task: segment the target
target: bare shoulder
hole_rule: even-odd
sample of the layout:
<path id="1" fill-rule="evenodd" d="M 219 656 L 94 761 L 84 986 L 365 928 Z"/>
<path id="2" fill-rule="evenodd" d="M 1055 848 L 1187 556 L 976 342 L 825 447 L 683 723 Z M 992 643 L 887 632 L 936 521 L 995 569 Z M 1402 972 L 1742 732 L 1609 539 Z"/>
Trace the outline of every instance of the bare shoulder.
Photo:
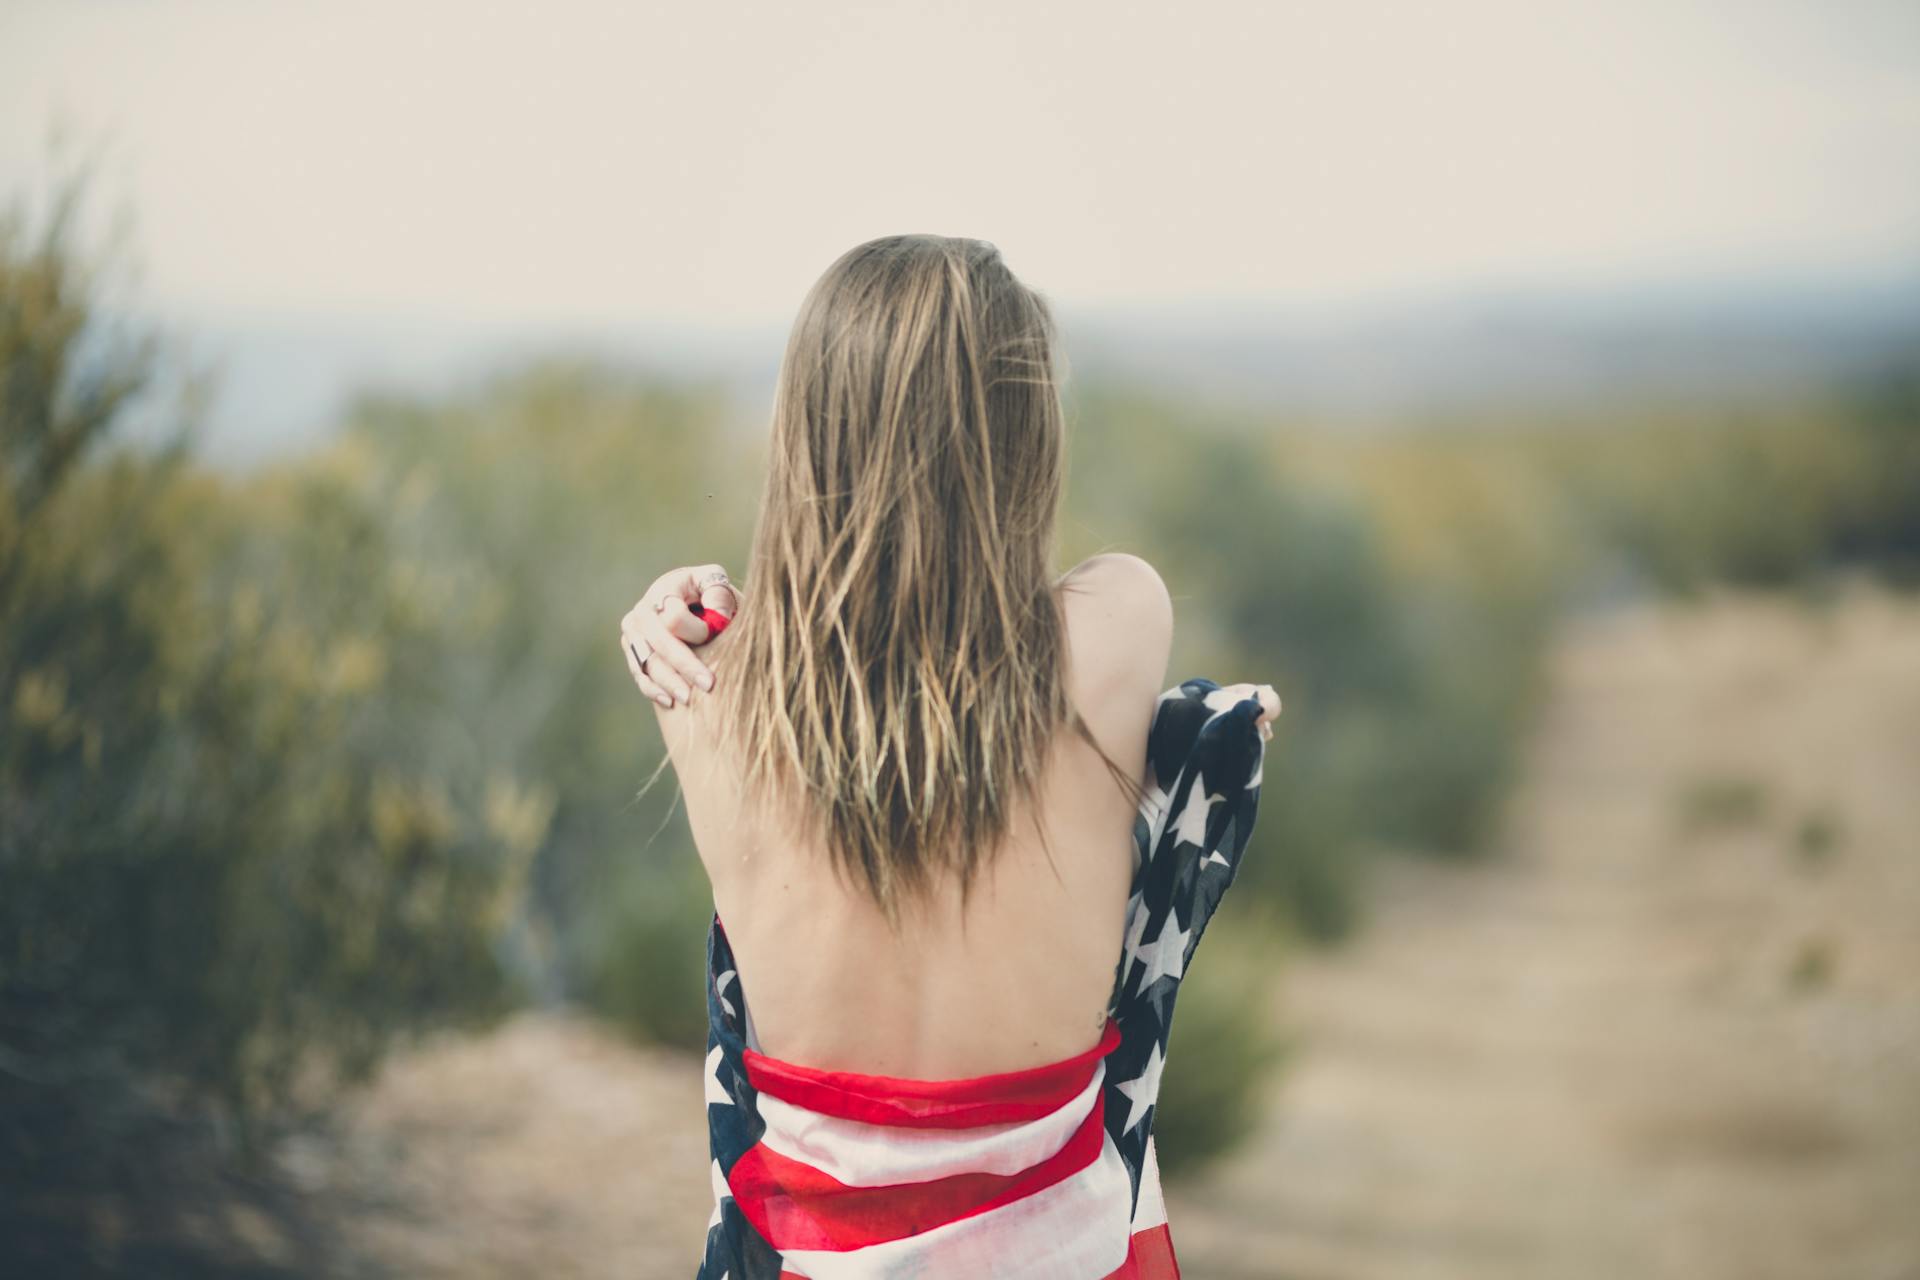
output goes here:
<path id="1" fill-rule="evenodd" d="M 1130 553 L 1110 552 L 1092 557 L 1068 573 L 1062 580 L 1066 610 L 1073 621 L 1088 620 L 1107 627 L 1118 624 L 1145 627 L 1145 634 L 1137 638 L 1161 640 L 1170 647 L 1173 625 L 1173 610 L 1169 591 L 1158 570 L 1144 558 Z"/>
<path id="2" fill-rule="evenodd" d="M 1091 713 L 1091 704 L 1117 695 L 1130 702 L 1135 694 L 1150 699 L 1160 691 L 1171 652 L 1174 618 L 1170 593 L 1161 575 L 1148 561 L 1134 554 L 1114 552 L 1095 556 L 1075 568 L 1061 581 L 1063 608 L 1069 628 L 1075 686 L 1084 696 L 1083 709 Z"/>

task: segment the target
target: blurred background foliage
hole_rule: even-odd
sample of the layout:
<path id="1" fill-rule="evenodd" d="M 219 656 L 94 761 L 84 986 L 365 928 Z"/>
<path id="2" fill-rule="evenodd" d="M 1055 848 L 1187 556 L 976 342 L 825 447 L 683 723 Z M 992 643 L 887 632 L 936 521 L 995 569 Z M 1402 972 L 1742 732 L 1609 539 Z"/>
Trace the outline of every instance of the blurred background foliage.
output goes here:
<path id="1" fill-rule="evenodd" d="M 508 1008 L 519 993 L 500 944 L 519 914 L 520 888 L 547 839 L 550 793 L 485 744 L 440 648 L 451 632 L 474 624 L 476 597 L 424 597 L 385 491 L 351 446 L 303 467 L 238 483 L 197 467 L 181 441 L 162 449 L 117 447 L 113 430 L 154 378 L 161 348 L 149 337 L 123 331 L 93 305 L 97 279 L 70 248 L 73 202 L 64 198 L 38 220 L 16 210 L 0 228 L 0 708 L 0 1215 L 16 1257 L 52 1249 L 86 1195 L 117 1187 L 139 1212 L 162 1214 L 179 1179 L 168 1143 L 211 1122 L 243 1166 L 265 1123 L 322 1104 L 334 1085 L 365 1076 L 393 1035 L 430 1022 L 479 1022 Z"/>
<path id="2" fill-rule="evenodd" d="M 261 1137 L 323 1109 L 399 1037 L 438 1025 L 479 1025 L 525 1002 L 582 1004 L 639 1038 L 697 1050 L 703 1037 L 702 948 L 710 900 L 670 787 L 636 796 L 662 749 L 617 654 L 616 619 L 665 566 L 713 560 L 742 567 L 759 480 L 756 439 L 740 439 L 724 387 L 546 360 L 436 396 L 369 395 L 315 453 L 240 475 L 209 468 L 184 434 L 163 448 L 119 439 L 116 428 L 155 386 L 165 350 L 97 306 L 96 266 L 73 242 L 70 200 L 0 225 L 0 1207 L 20 1257 L 52 1256 L 102 1193 L 157 1215 L 192 1159 L 244 1189 Z M 1285 699 L 1246 875 L 1187 988 L 1162 1106 L 1168 1174 L 1196 1169 L 1249 1131 L 1262 1080 L 1285 1056 L 1268 1011 L 1288 946 L 1335 943 L 1364 922 L 1366 868 L 1383 852 L 1464 859 L 1486 847 L 1538 696 L 1544 639 L 1556 615 L 1623 590 L 1695 591 L 1722 581 L 1808 588 L 1842 565 L 1909 580 L 1920 557 L 1920 363 L 1764 412 L 1661 404 L 1584 420 L 1335 434 L 1254 414 L 1195 413 L 1149 389 L 1111 380 L 1070 386 L 1071 465 L 1060 565 L 1106 548 L 1144 554 L 1169 579 L 1181 621 L 1169 683 L 1191 674 L 1274 683 Z"/>

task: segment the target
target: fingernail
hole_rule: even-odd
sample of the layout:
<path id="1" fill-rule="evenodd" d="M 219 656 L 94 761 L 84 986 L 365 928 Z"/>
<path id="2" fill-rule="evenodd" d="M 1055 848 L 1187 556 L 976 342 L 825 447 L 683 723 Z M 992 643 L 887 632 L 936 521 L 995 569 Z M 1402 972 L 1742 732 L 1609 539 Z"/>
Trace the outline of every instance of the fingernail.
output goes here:
<path id="1" fill-rule="evenodd" d="M 713 683 L 713 678 L 711 674 L 706 672 L 701 672 L 697 677 L 697 681 L 701 688 L 705 690 L 711 690 Z"/>
<path id="2" fill-rule="evenodd" d="M 657 695 L 656 699 L 662 707 L 671 709 L 673 705 L 673 700 L 668 696 L 663 694 Z"/>

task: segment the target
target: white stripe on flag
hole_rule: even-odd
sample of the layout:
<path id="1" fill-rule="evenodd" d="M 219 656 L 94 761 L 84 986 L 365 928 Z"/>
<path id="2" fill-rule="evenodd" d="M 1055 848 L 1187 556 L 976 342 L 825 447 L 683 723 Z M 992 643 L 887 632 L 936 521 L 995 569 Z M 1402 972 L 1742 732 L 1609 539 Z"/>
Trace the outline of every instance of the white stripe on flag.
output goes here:
<path id="1" fill-rule="evenodd" d="M 1131 1229 L 1135 1233 L 1166 1224 L 1168 1220 L 1165 1207 L 1157 1164 L 1157 1157 L 1153 1136 L 1149 1135 L 1143 1160 L 1141 1181 Z"/>
<path id="2" fill-rule="evenodd" d="M 842 1252 L 811 1250 L 784 1251 L 781 1258 L 783 1269 L 812 1280 L 879 1280 L 910 1275 L 992 1276 L 997 1280 L 1082 1280 L 1106 1276 L 1126 1262 L 1131 1240 L 1128 1219 L 1131 1179 L 1110 1137 L 1103 1131 L 1100 1158 L 1072 1176 L 1014 1202 L 905 1238 Z"/>
<path id="3" fill-rule="evenodd" d="M 774 1153 L 810 1166 L 849 1186 L 881 1186 L 929 1181 L 959 1173 L 1018 1174 L 1060 1151 L 1091 1112 L 1104 1084 L 1105 1062 L 1096 1063 L 1092 1078 L 1084 1090 L 1052 1112 L 1035 1119 L 957 1129 L 921 1128 L 875 1124 L 827 1116 L 761 1092 L 757 1109 L 767 1127 L 760 1141 Z"/>

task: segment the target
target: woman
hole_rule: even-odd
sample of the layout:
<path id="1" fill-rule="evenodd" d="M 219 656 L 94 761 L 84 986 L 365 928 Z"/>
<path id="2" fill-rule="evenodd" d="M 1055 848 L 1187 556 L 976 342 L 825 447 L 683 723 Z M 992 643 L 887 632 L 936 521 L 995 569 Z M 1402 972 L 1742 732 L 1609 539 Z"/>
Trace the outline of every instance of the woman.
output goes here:
<path id="1" fill-rule="evenodd" d="M 622 647 L 637 686 L 652 699 L 712 889 L 707 1090 L 715 1202 L 701 1277 L 1177 1277 L 1152 1150 L 1152 1114 L 1177 982 L 1246 842 L 1277 699 L 1270 687 L 1191 680 L 1161 693 L 1172 636 L 1171 598 L 1154 568 L 1131 554 L 1099 554 L 1056 581 L 1048 567 L 1066 447 L 1049 309 L 983 241 L 920 235 L 875 239 L 841 256 L 807 294 L 785 351 L 774 404 L 770 467 L 744 586 L 711 565 L 664 574 L 622 621 Z"/>

